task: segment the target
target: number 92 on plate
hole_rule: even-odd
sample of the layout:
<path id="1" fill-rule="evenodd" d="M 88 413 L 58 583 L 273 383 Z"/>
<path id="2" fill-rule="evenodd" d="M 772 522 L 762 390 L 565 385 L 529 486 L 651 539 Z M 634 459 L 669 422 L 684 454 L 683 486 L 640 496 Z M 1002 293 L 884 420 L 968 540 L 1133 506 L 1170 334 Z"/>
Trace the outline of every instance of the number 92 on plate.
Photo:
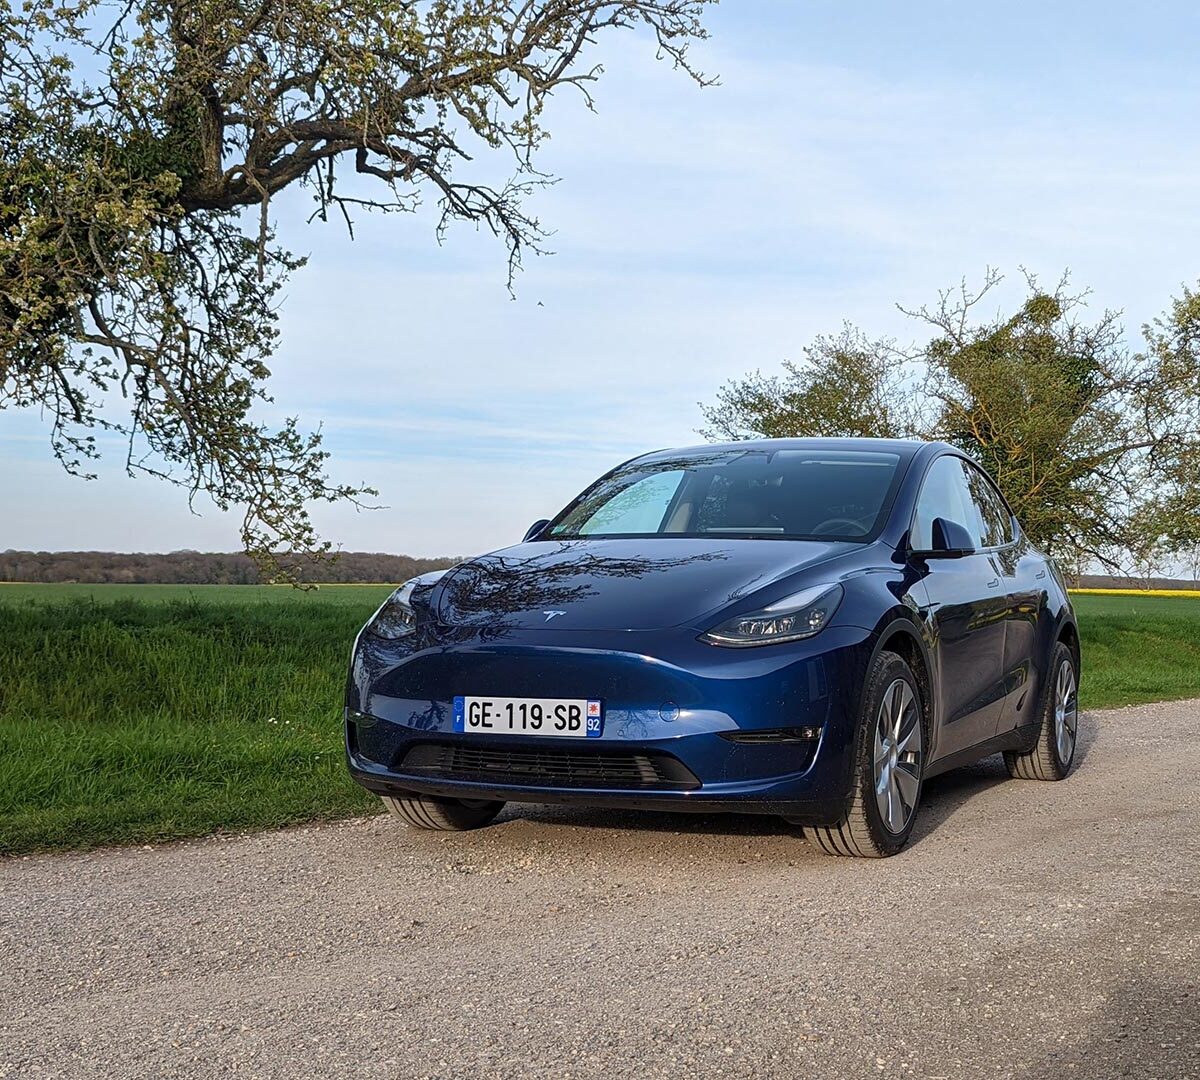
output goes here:
<path id="1" fill-rule="evenodd" d="M 471 696 L 455 696 L 453 730 L 460 733 L 530 735 L 590 738 L 598 737 L 602 734 L 603 716 L 602 701 L 595 699 L 539 699 Z"/>

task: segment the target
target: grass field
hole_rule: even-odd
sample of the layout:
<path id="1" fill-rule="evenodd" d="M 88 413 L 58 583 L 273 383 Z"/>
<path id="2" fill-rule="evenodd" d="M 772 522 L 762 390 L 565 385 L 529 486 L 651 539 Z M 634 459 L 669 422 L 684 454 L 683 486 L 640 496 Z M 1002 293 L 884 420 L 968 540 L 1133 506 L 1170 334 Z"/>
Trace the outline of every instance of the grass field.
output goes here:
<path id="1" fill-rule="evenodd" d="M 193 600 L 207 604 L 231 602 L 237 605 L 293 605 L 310 606 L 315 603 L 366 608 L 368 615 L 395 586 L 385 584 L 375 585 L 338 584 L 322 585 L 306 592 L 288 586 L 224 585 L 170 585 L 148 584 L 125 585 L 115 584 L 33 584 L 0 582 L 0 604 L 88 600 L 107 603 L 118 600 L 136 600 L 146 603 Z"/>
<path id="2" fill-rule="evenodd" d="M 0 585 L 0 853 L 127 842 L 148 842 L 227 829 L 259 828 L 370 811 L 378 804 L 348 780 L 342 760 L 340 710 L 348 648 L 357 629 L 390 589 L 386 586 L 326 586 L 309 594 L 278 587 Z M 1084 649 L 1083 705 L 1095 707 L 1200 695 L 1200 599 L 1088 595 L 1076 598 Z"/>
<path id="3" fill-rule="evenodd" d="M 309 593 L 274 587 L 0 586 L 0 853 L 116 842 L 149 841 L 226 829 L 264 827 L 362 812 L 377 805 L 346 776 L 341 743 L 341 694 L 350 642 L 388 587 L 329 587 Z"/>
<path id="4" fill-rule="evenodd" d="M 1080 595 L 1072 597 L 1080 627 L 1083 661 L 1080 699 L 1085 708 L 1107 707 L 1178 698 L 1200 698 L 1200 599 L 1168 596 Z"/>

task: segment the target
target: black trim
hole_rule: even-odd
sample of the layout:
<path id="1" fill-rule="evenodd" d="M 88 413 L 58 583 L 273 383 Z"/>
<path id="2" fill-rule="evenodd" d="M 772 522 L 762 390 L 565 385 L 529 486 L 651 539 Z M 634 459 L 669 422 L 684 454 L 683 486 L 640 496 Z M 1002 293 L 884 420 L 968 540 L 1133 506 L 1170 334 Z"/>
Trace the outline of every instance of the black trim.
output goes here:
<path id="1" fill-rule="evenodd" d="M 483 784 L 477 785 L 413 777 L 383 778 L 350 765 L 351 775 L 361 786 L 377 794 L 405 797 L 415 794 L 426 794 L 449 798 L 495 800 L 541 804 L 573 805 L 596 810 L 608 808 L 658 812 L 739 813 L 783 817 L 795 825 L 828 826 L 839 820 L 845 812 L 846 800 L 842 798 L 792 801 L 773 799 L 707 797 L 702 791 L 668 791 L 652 792 L 590 790 L 578 792 L 560 789 L 523 788 L 517 785 Z"/>
<path id="2" fill-rule="evenodd" d="M 718 733 L 721 737 L 733 743 L 757 745 L 765 744 L 769 745 L 815 743 L 819 740 L 822 728 L 819 724 L 813 726 L 770 729 L 723 731 Z"/>
<path id="3" fill-rule="evenodd" d="M 1038 725 L 1034 724 L 1016 728 L 932 762 L 928 766 L 924 775 L 925 780 L 930 778 L 1004 751 L 1013 750 L 1026 750 L 1030 744 L 1031 733 L 1036 733 Z"/>
<path id="4" fill-rule="evenodd" d="M 395 768 L 398 773 L 512 785 L 547 785 L 567 787 L 672 790 L 693 790 L 700 787 L 700 781 L 682 762 L 664 753 L 617 751 L 598 749 L 519 748 L 504 746 L 433 742 L 421 742 L 410 747 Z"/>

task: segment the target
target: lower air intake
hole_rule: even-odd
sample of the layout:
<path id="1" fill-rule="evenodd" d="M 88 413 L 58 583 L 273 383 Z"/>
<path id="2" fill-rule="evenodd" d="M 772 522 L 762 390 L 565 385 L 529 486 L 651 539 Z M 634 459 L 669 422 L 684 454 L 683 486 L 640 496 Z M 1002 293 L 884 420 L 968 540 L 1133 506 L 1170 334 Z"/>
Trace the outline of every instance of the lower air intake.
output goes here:
<path id="1" fill-rule="evenodd" d="M 589 787 L 598 788 L 683 790 L 699 788 L 699 780 L 679 760 L 663 754 L 598 752 L 538 749 L 525 750 L 424 743 L 411 748 L 403 758 L 400 771 L 454 779 L 486 781 L 490 783 L 523 784 L 553 787 Z"/>

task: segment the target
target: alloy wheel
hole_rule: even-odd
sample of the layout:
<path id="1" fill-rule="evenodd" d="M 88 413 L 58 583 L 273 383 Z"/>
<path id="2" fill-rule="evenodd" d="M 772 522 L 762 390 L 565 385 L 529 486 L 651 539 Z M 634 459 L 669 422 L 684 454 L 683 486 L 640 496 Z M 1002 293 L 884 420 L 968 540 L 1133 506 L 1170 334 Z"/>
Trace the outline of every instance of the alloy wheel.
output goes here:
<path id="1" fill-rule="evenodd" d="M 919 790 L 923 748 L 923 737 L 920 708 L 911 687 L 905 679 L 895 679 L 883 694 L 875 725 L 874 756 L 875 793 L 880 816 L 886 828 L 895 835 L 903 832 L 915 810 Z"/>
<path id="2" fill-rule="evenodd" d="M 1059 758 L 1065 768 L 1072 761 L 1077 732 L 1078 716 L 1077 696 L 1075 678 L 1072 664 L 1065 659 L 1059 666 L 1056 680 L 1054 705 L 1055 709 L 1055 737 Z"/>

